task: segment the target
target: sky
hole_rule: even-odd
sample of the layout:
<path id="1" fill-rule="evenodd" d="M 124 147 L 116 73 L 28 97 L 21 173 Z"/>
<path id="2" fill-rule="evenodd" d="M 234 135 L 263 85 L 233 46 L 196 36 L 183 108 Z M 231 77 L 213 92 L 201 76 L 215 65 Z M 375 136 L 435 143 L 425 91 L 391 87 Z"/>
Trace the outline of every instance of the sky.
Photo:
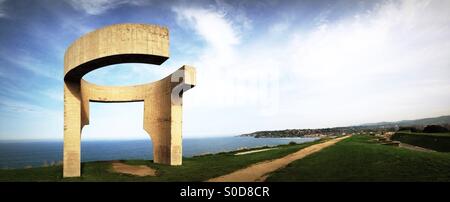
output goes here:
<path id="1" fill-rule="evenodd" d="M 269 0 L 229 1 L 181 1 L 105 0 L 0 0 L 0 140 L 27 139 L 63 139 L 63 56 L 67 47 L 80 36 L 102 27 L 119 23 L 146 23 L 167 26 L 170 32 L 170 58 L 160 66 L 143 64 L 124 64 L 108 66 L 91 72 L 83 78 L 99 85 L 132 85 L 157 81 L 173 72 L 184 64 L 194 66 L 197 71 L 197 86 L 183 95 L 183 138 L 230 136 L 262 130 L 273 130 L 346 126 L 367 123 L 432 117 L 450 114 L 450 0 L 403 0 L 393 1 L 326 0 L 284 1 Z M 129 103 L 90 103 L 90 125 L 83 127 L 82 139 L 144 139 L 149 137 L 143 129 L 143 102 Z"/>

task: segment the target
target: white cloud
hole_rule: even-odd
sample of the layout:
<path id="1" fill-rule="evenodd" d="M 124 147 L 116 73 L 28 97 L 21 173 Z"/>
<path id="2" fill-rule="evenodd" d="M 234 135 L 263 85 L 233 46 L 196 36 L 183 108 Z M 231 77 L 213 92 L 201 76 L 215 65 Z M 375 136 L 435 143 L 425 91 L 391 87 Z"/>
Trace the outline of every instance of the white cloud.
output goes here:
<path id="1" fill-rule="evenodd" d="M 6 0 L 0 0 L 0 18 L 1 18 L 7 17 L 7 14 L 4 7 L 4 2 L 5 4 Z"/>
<path id="2" fill-rule="evenodd" d="M 270 25 L 269 31 L 270 33 L 275 34 L 282 34 L 290 30 L 288 30 L 290 26 L 287 22 L 280 22 L 275 24 L 271 26 Z"/>
<path id="3" fill-rule="evenodd" d="M 208 43 L 201 54 L 190 62 L 197 67 L 198 86 L 185 95 L 186 131 L 190 133 L 204 132 L 209 133 L 230 133 L 264 129 L 339 126 L 370 122 L 428 117 L 450 113 L 448 106 L 450 97 L 450 83 L 448 79 L 450 63 L 450 32 L 449 1 L 388 1 L 378 5 L 369 11 L 336 21 L 320 20 L 317 26 L 307 30 L 291 26 L 289 32 L 281 32 L 293 22 L 283 21 L 267 28 L 267 35 L 253 40 L 243 41 L 246 33 L 239 31 L 236 20 L 231 16 L 210 8 L 175 8 L 180 26 L 189 26 Z M 208 131 L 203 130 L 204 123 L 208 123 Z M 269 113 L 263 113 L 270 107 Z"/>
<path id="4" fill-rule="evenodd" d="M 190 92 L 194 105 L 199 107 L 216 108 L 243 106 L 250 104 L 265 104 L 256 102 L 264 101 L 263 97 L 269 89 L 264 87 L 277 87 L 277 71 L 276 67 L 270 66 L 273 62 L 269 53 L 265 53 L 253 48 L 251 52 L 240 49 L 241 41 L 244 32 L 240 27 L 250 27 L 247 21 L 238 20 L 246 17 L 234 18 L 222 9 L 207 8 L 209 9 L 184 7 L 182 8 L 176 7 L 172 10 L 177 14 L 178 23 L 182 26 L 187 26 L 193 29 L 206 43 L 204 50 L 196 59 L 190 62 L 198 68 L 197 72 L 198 86 Z"/>
<path id="5" fill-rule="evenodd" d="M 288 63 L 298 80 L 298 85 L 303 85 L 307 93 L 300 93 L 298 98 L 299 102 L 296 108 L 299 113 L 309 111 L 305 106 L 314 106 L 317 114 L 327 114 L 327 120 L 342 120 L 338 124 L 354 124 L 360 122 L 418 118 L 446 114 L 450 112 L 448 105 L 450 84 L 446 75 L 450 75 L 449 69 L 450 63 L 448 59 L 450 55 L 450 18 L 448 10 L 450 2 L 446 1 L 400 1 L 381 4 L 369 13 L 365 13 L 335 22 L 322 24 L 310 32 L 295 32 L 288 55 L 292 58 Z M 309 116 L 318 123 L 323 119 L 322 115 Z M 310 100 L 313 104 L 304 100 Z M 319 126 L 327 124 L 316 124 Z"/>
<path id="6" fill-rule="evenodd" d="M 235 124 L 240 118 L 245 120 L 245 117 L 236 117 L 234 112 L 243 112 L 250 109 L 249 114 L 253 113 L 257 116 L 264 116 L 272 114 L 278 106 L 279 64 L 272 55 L 274 51 L 268 51 L 269 43 L 257 44 L 244 43 L 245 32 L 252 28 L 249 20 L 241 13 L 239 19 L 223 8 L 208 8 L 176 7 L 172 10 L 177 14 L 177 21 L 180 26 L 193 29 L 204 41 L 203 51 L 191 61 L 183 61 L 189 64 L 193 64 L 197 69 L 197 86 L 184 96 L 185 108 L 184 129 L 187 134 L 196 136 L 218 134 L 230 134 L 242 131 L 242 127 Z M 225 128 L 227 123 L 234 124 L 235 128 Z M 207 131 L 202 123 L 209 123 Z"/>
<path id="7" fill-rule="evenodd" d="M 82 11 L 86 12 L 87 14 L 94 15 L 98 15 L 103 13 L 108 10 L 113 9 L 121 5 L 127 4 L 134 5 L 140 5 L 144 3 L 146 3 L 142 0 L 67 0 L 70 5 L 76 9 Z"/>
<path id="8" fill-rule="evenodd" d="M 177 14 L 177 19 L 179 23 L 182 27 L 193 28 L 197 34 L 203 38 L 213 49 L 221 52 L 228 51 L 230 47 L 241 42 L 239 36 L 234 29 L 231 21 L 226 20 L 226 13 L 222 11 L 218 11 L 213 9 L 191 8 L 178 7 L 174 7 L 172 10 Z"/>

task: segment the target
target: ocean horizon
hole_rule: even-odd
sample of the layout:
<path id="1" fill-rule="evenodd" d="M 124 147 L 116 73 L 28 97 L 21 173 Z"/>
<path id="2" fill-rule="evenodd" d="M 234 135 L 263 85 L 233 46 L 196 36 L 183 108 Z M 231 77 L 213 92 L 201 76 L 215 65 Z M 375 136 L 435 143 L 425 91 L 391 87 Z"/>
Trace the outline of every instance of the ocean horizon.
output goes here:
<path id="1" fill-rule="evenodd" d="M 0 142 L 0 169 L 16 169 L 30 167 L 41 167 L 50 165 L 61 164 L 63 155 L 63 140 L 4 140 Z M 88 139 L 81 142 L 81 162 L 138 159 L 153 160 L 153 151 L 151 139 L 109 140 L 102 140 Z M 314 141 L 319 138 L 304 138 L 300 137 L 294 138 L 261 138 L 230 136 L 220 137 L 183 138 L 183 157 L 190 157 L 198 155 L 208 154 L 231 151 L 246 148 L 250 148 L 266 146 L 273 146 L 283 144 L 287 144 L 292 141 L 299 143 Z"/>

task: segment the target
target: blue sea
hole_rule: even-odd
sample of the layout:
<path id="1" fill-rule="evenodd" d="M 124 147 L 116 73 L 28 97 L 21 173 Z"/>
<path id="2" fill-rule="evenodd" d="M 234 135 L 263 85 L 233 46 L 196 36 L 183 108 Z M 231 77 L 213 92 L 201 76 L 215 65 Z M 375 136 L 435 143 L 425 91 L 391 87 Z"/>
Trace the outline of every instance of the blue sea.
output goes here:
<path id="1" fill-rule="evenodd" d="M 40 167 L 46 165 L 62 163 L 63 141 L 35 141 L 31 142 L 21 141 L 9 141 L 7 142 L 0 142 L 0 169 L 8 169 L 30 167 Z M 81 156 L 82 162 L 111 160 L 142 159 L 152 160 L 153 156 L 152 144 L 150 140 L 111 140 L 107 141 L 93 140 L 83 140 L 81 144 Z M 272 146 L 282 144 L 286 144 L 292 141 L 299 143 L 307 142 L 316 140 L 318 138 L 264 138 L 242 137 L 217 137 L 215 138 L 187 138 L 183 139 L 183 156 L 187 157 L 211 153 L 215 153 L 235 150 L 245 148 L 249 148 L 265 146 Z"/>

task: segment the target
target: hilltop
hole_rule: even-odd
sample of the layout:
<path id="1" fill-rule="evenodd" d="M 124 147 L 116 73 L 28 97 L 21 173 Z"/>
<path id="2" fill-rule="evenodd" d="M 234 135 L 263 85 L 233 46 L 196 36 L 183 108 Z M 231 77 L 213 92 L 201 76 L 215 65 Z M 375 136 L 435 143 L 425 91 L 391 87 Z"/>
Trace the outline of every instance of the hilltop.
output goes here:
<path id="1" fill-rule="evenodd" d="M 370 123 L 360 125 L 362 126 L 378 126 L 389 127 L 393 127 L 397 126 L 400 127 L 407 126 L 405 127 L 412 126 L 418 126 L 422 127 L 428 125 L 449 125 L 450 123 L 450 115 L 446 115 L 448 116 L 442 116 L 430 118 L 426 118 L 413 120 L 405 120 L 393 122 L 386 122 Z"/>
<path id="2" fill-rule="evenodd" d="M 241 136 L 259 138 L 282 137 L 319 137 L 335 135 L 341 134 L 360 133 L 373 133 L 392 132 L 396 131 L 401 127 L 415 127 L 421 129 L 428 125 L 441 125 L 445 127 L 450 128 L 450 115 L 446 116 L 441 116 L 437 117 L 420 119 L 412 120 L 405 120 L 393 122 L 386 122 L 370 123 L 353 126 L 339 127 L 328 128 L 310 129 L 289 129 L 283 130 L 263 131 L 259 131 L 251 133 L 239 135 Z"/>

